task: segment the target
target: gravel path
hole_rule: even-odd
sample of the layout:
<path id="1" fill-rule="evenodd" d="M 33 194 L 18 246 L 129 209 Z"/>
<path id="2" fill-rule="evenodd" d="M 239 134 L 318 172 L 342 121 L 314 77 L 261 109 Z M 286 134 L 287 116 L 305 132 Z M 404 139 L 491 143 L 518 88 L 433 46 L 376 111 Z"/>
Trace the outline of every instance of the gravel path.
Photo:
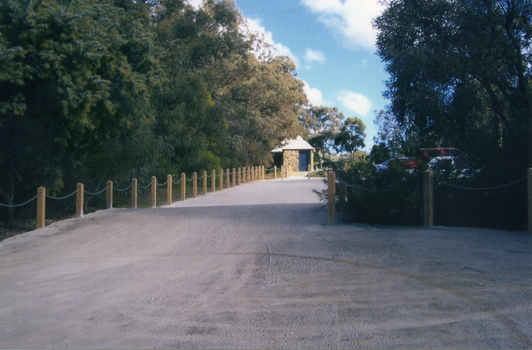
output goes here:
<path id="1" fill-rule="evenodd" d="M 166 208 L 132 210 L 116 209 L 97 212 L 78 219 L 67 220 L 0 242 L 0 348 L 532 348 L 532 236 L 524 232 L 507 232 L 479 229 L 388 227 L 361 225 L 326 225 L 326 209 L 311 190 L 325 188 L 321 180 L 294 179 L 256 182 L 176 203 Z"/>

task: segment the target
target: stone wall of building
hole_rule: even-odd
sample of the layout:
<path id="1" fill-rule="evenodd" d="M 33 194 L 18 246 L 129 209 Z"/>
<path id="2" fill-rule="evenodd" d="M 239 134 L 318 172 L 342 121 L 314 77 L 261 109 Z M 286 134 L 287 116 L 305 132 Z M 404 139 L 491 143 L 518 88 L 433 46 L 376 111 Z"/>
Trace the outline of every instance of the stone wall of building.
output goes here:
<path id="1" fill-rule="evenodd" d="M 285 150 L 283 153 L 283 165 L 287 166 L 290 170 L 290 171 L 295 172 L 299 171 L 299 151 L 295 150 Z"/>

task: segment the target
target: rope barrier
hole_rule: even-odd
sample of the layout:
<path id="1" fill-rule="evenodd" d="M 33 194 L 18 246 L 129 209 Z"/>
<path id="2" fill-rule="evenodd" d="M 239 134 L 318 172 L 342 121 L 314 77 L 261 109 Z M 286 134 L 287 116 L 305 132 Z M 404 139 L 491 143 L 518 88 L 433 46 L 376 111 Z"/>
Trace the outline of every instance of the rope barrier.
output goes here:
<path id="1" fill-rule="evenodd" d="M 112 188 L 117 191 L 122 192 L 129 190 L 133 185 L 132 183 L 131 185 L 124 189 Z"/>
<path id="2" fill-rule="evenodd" d="M 172 180 L 172 183 L 175 184 L 179 184 L 182 180 L 182 178 L 180 178 L 180 180 L 176 182 Z"/>
<path id="3" fill-rule="evenodd" d="M 352 185 L 347 183 L 343 181 L 338 179 L 337 181 L 338 183 L 342 183 L 348 187 L 359 190 L 369 192 L 375 192 L 373 193 L 380 192 L 389 192 L 394 190 L 392 189 L 380 190 L 376 190 L 368 189 Z"/>
<path id="4" fill-rule="evenodd" d="M 153 179 L 149 184 L 143 187 L 144 186 L 138 186 L 138 188 L 145 189 L 146 189 L 152 185 L 153 181 Z"/>
<path id="5" fill-rule="evenodd" d="M 66 196 L 57 198 L 55 197 L 51 197 L 53 196 L 46 195 L 46 198 L 57 200 L 61 200 L 66 199 L 72 196 L 77 193 L 79 189 L 76 189 L 74 192 Z"/>
<path id="6" fill-rule="evenodd" d="M 168 178 L 167 181 L 161 184 L 157 183 L 157 186 L 163 186 L 167 184 L 168 182 Z"/>
<path id="7" fill-rule="evenodd" d="M 202 180 L 204 177 L 204 175 L 199 178 L 196 180 Z"/>
<path id="8" fill-rule="evenodd" d="M 189 182 L 192 181 L 194 177 L 190 178 L 192 179 L 185 179 Z"/>
<path id="9" fill-rule="evenodd" d="M 207 175 L 208 178 L 210 178 L 214 175 L 211 173 L 211 175 Z"/>
<path id="10" fill-rule="evenodd" d="M 108 189 L 108 186 L 105 187 L 105 188 L 98 192 L 94 193 L 88 192 L 89 191 L 84 191 L 84 193 L 91 195 L 97 195 L 102 193 Z"/>
<path id="11" fill-rule="evenodd" d="M 36 199 L 36 198 L 40 195 L 38 194 L 34 196 L 34 197 L 27 201 L 23 203 L 14 205 L 9 205 L 0 203 L 0 206 L 10 208 L 20 207 L 25 205 L 31 202 Z"/>
<path id="12" fill-rule="evenodd" d="M 436 179 L 437 182 L 444 185 L 455 188 L 465 190 L 469 190 L 484 191 L 500 189 L 506 187 L 519 183 L 526 180 L 526 178 L 524 178 L 507 184 L 498 186 L 481 188 L 474 188 L 466 187 L 450 184 L 440 180 Z"/>

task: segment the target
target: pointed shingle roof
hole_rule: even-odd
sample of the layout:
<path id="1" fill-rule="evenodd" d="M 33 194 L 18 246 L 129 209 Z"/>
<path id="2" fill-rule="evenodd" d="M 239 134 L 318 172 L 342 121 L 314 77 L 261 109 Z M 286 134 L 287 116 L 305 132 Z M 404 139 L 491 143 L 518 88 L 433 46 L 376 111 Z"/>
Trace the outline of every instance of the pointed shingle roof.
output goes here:
<path id="1" fill-rule="evenodd" d="M 314 147 L 313 147 L 306 141 L 300 136 L 299 135 L 294 139 L 286 139 L 281 143 L 282 144 L 271 151 L 274 152 L 282 152 L 285 150 L 314 150 Z"/>

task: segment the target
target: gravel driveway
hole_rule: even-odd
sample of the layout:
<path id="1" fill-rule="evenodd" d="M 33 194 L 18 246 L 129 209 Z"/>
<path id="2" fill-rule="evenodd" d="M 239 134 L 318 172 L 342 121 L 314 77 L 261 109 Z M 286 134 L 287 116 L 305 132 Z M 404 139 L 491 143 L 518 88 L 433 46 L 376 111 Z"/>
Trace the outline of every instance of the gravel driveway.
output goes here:
<path id="1" fill-rule="evenodd" d="M 0 348 L 532 348 L 532 234 L 477 229 L 398 227 L 359 225 L 328 225 L 326 208 L 312 191 L 326 186 L 319 180 L 296 179 L 259 181 L 155 209 L 112 209 L 57 223 L 0 242 Z"/>

